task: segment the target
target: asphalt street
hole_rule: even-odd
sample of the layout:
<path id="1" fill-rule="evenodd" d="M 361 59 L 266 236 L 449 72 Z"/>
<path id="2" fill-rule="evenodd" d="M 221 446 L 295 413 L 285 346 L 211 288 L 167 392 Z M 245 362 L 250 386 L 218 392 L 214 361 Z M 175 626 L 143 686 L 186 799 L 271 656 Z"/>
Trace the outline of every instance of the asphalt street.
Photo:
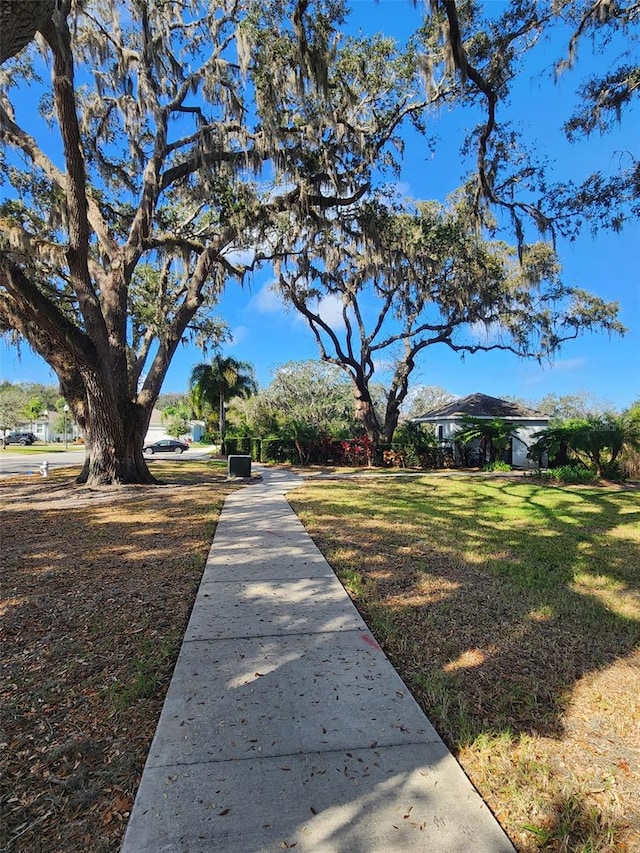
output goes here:
<path id="1" fill-rule="evenodd" d="M 0 448 L 0 477 L 20 475 L 39 475 L 39 467 L 44 460 L 48 461 L 50 469 L 73 466 L 82 466 L 84 459 L 83 451 L 78 449 L 52 452 L 50 448 L 43 446 L 26 454 L 22 454 L 9 449 L 5 450 Z M 191 447 L 186 453 L 180 456 L 172 454 L 166 454 L 166 458 L 173 462 L 181 460 L 205 458 L 210 452 L 210 447 Z M 146 457 L 149 461 L 153 460 L 153 464 L 164 461 L 162 455 L 157 454 L 152 457 Z"/>

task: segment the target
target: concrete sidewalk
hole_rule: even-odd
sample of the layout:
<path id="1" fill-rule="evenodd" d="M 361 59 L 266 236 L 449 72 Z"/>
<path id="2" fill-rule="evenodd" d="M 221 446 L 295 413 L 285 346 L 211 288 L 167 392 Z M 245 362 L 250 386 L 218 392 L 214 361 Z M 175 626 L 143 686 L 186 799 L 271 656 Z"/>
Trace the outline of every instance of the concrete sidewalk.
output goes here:
<path id="1" fill-rule="evenodd" d="M 121 853 L 274 853 L 293 848 L 299 853 L 406 853 L 410 851 L 512 853 L 514 849 L 375 641 L 330 568 L 283 497 L 303 480 L 282 470 L 261 469 L 264 482 L 241 489 L 226 500 L 126 832 Z"/>

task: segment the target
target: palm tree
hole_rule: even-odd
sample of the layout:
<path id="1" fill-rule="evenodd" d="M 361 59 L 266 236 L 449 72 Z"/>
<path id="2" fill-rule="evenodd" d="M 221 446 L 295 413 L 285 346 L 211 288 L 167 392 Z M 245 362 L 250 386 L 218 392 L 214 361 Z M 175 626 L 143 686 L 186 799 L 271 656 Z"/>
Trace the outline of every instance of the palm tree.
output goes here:
<path id="1" fill-rule="evenodd" d="M 35 396 L 29 399 L 22 409 L 22 414 L 29 422 L 31 430 L 33 430 L 34 423 L 40 416 L 45 409 L 45 405 L 39 397 Z"/>
<path id="2" fill-rule="evenodd" d="M 464 416 L 462 420 L 462 426 L 452 437 L 454 441 L 458 441 L 465 445 L 477 440 L 480 444 L 481 455 L 484 462 L 494 463 L 499 455 L 508 448 L 510 440 L 513 436 L 513 427 L 502 419 L 498 418 L 489 419 Z"/>
<path id="3" fill-rule="evenodd" d="M 295 419 L 288 419 L 280 426 L 280 433 L 282 437 L 293 441 L 298 453 L 300 465 L 304 465 L 308 461 L 310 448 L 309 447 L 310 442 L 317 438 L 318 434 L 314 426 Z M 305 454 L 305 444 L 307 449 Z"/>
<path id="4" fill-rule="evenodd" d="M 190 375 L 191 400 L 197 416 L 202 417 L 205 404 L 209 405 L 213 411 L 218 410 L 219 428 L 221 447 L 221 453 L 225 453 L 224 443 L 226 430 L 225 403 L 234 397 L 247 397 L 256 392 L 257 388 L 252 365 L 217 353 L 210 363 L 202 363 L 195 366 Z"/>
<path id="5" fill-rule="evenodd" d="M 622 450 L 640 450 L 640 424 L 631 414 L 619 415 L 607 413 L 603 415 L 569 420 L 536 434 L 537 441 L 530 450 L 531 456 L 546 451 L 551 456 L 556 455 L 556 465 L 558 461 L 558 453 L 564 451 L 563 458 L 559 461 L 566 463 L 567 452 L 572 452 L 581 461 L 588 460 L 601 478 L 607 469 L 613 471 Z"/>

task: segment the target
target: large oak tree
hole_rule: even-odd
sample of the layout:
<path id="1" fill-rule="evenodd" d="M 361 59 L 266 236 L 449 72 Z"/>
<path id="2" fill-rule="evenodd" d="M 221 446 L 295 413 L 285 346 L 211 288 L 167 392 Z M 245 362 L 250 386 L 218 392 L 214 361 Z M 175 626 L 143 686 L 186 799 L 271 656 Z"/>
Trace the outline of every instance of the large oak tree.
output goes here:
<path id="1" fill-rule="evenodd" d="M 581 85 L 564 129 L 570 141 L 598 130 L 606 132 L 640 93 L 640 70 L 632 49 L 639 39 L 640 3 L 603 0 L 515 0 L 497 5 L 435 0 L 427 5 L 424 24 L 415 38 L 429 91 L 439 93 L 441 102 L 468 111 L 468 133 L 461 146 L 461 159 L 475 152 L 475 165 L 458 198 L 465 200 L 456 235 L 449 227 L 446 246 L 440 238 L 447 229 L 425 226 L 424 207 L 412 226 L 407 217 L 393 219 L 381 208 L 373 216 L 374 205 L 353 207 L 327 231 L 310 236 L 307 245 L 281 269 L 280 286 L 286 297 L 305 317 L 318 342 L 322 359 L 341 365 L 352 380 L 360 420 L 374 443 L 390 442 L 419 352 L 438 342 L 460 353 L 506 348 L 521 357 L 552 358 L 563 342 L 586 330 L 623 331 L 616 319 L 617 306 L 561 283 L 555 240 L 575 237 L 586 223 L 594 232 L 600 227 L 620 228 L 640 213 L 640 168 L 636 151 L 625 152 L 617 172 L 595 171 L 579 183 L 558 180 L 525 144 L 508 118 L 515 85 L 536 55 L 537 47 L 553 36 L 558 49 L 555 71 L 559 76 L 577 63 L 578 48 L 590 40 L 596 53 L 607 49 L 608 67 Z M 386 413 L 377 413 L 368 390 L 375 371 L 383 361 L 389 373 Z M 342 307 L 342 323 L 327 322 L 321 309 L 327 295 L 339 300 Z M 513 237 L 514 249 L 494 241 L 496 215 Z M 422 241 L 407 241 L 405 231 L 421 232 Z M 378 308 L 367 318 L 365 308 L 373 298 Z M 536 242 L 540 236 L 551 237 L 550 243 Z"/>
<path id="2" fill-rule="evenodd" d="M 252 248 L 254 265 L 261 259 L 255 247 L 275 243 L 285 257 L 317 228 L 323 241 L 345 210 L 367 195 L 380 170 L 397 165 L 392 144 L 407 117 L 422 131 L 425 104 L 455 104 L 483 111 L 464 148 L 477 150 L 476 172 L 467 186 L 469 219 L 484 227 L 491 207 L 510 213 L 525 276 L 542 251 L 526 245 L 527 222 L 557 234 L 574 234 L 581 216 L 617 227 L 638 209 L 638 165 L 634 154 L 619 175 L 590 175 L 581 186 L 551 187 L 543 169 L 519 147 L 516 132 L 503 120 L 512 85 L 534 45 L 559 23 L 570 25 L 567 48 L 557 67 L 573 63 L 578 45 L 588 36 L 603 43 L 620 32 L 636 39 L 639 4 L 592 0 L 511 0 L 483 16 L 483 4 L 433 0 L 413 46 L 402 56 L 382 37 L 365 43 L 340 42 L 336 28 L 344 21 L 341 2 L 302 0 L 262 4 L 253 2 L 61 0 L 47 19 L 48 4 L 12 1 L 21 18 L 2 57 L 19 54 L 5 66 L 0 101 L 0 132 L 4 145 L 2 169 L 12 189 L 1 209 L 3 232 L 0 254 L 0 327 L 20 335 L 53 366 L 87 440 L 87 459 L 81 480 L 133 482 L 151 479 L 140 450 L 150 411 L 176 347 L 190 331 L 209 338 L 221 329 L 205 312 L 228 279 L 245 273 L 239 250 Z M 581 90 L 582 103 L 566 127 L 570 134 L 588 133 L 622 111 L 638 91 L 637 63 L 622 58 Z M 52 72 L 51 85 L 42 89 L 41 114 L 59 133 L 54 143 L 20 122 L 20 100 L 30 83 L 35 94 L 38 61 L 18 50 L 37 28 Z M 403 336 L 405 366 L 392 382 L 383 436 L 392 428 L 415 354 Z M 587 326 L 615 327 L 611 306 L 590 304 L 581 315 Z M 288 268 L 296 287 L 308 273 Z M 358 392 L 363 423 L 370 403 Z M 416 85 L 420 74 L 428 83 L 425 96 Z M 323 273 L 323 248 L 314 266 Z M 476 312 L 470 303 L 467 326 Z"/>
<path id="3" fill-rule="evenodd" d="M 86 461 L 80 480 L 89 483 L 151 482 L 141 449 L 150 414 L 175 350 L 190 331 L 211 336 L 213 319 L 206 311 L 228 280 L 245 274 L 242 250 L 252 250 L 252 264 L 259 262 L 263 234 L 293 235 L 327 219 L 330 213 L 367 193 L 374 165 L 393 162 L 388 144 L 407 115 L 417 117 L 423 104 L 412 58 L 396 57 L 393 45 L 384 39 L 340 44 L 336 28 L 342 22 L 342 4 L 333 0 L 284 0 L 280 3 L 149 0 L 60 0 L 51 18 L 40 24 L 39 44 L 51 73 L 50 83 L 38 79 L 44 67 L 33 46 L 3 66 L 0 82 L 0 130 L 4 200 L 0 206 L 0 328 L 20 335 L 52 366 L 86 440 Z M 21 108 L 28 91 L 30 112 L 40 99 L 40 123 Z"/>
<path id="4" fill-rule="evenodd" d="M 390 444 L 410 387 L 410 377 L 422 352 L 438 344 L 463 355 L 494 350 L 508 351 L 521 358 L 547 359 L 553 357 L 563 343 L 588 330 L 624 331 L 617 319 L 617 305 L 562 282 L 558 258 L 551 244 L 539 242 L 516 247 L 477 233 L 466 201 L 460 199 L 448 206 L 419 202 L 411 212 L 407 201 L 399 211 L 383 201 L 368 200 L 345 209 L 324 229 L 318 228 L 299 242 L 296 252 L 276 261 L 281 294 L 303 315 L 315 337 L 322 359 L 343 369 L 351 380 L 358 420 L 375 447 Z M 372 384 L 380 374 L 388 373 L 384 413 L 373 403 Z M 327 297 L 336 301 L 340 309 L 340 322 L 322 311 Z"/>

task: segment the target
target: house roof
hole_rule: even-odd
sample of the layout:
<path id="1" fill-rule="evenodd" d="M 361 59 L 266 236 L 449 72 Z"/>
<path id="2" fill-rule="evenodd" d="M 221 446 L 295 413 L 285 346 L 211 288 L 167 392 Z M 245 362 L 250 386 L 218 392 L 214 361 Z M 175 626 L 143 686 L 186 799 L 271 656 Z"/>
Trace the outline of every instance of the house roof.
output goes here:
<path id="1" fill-rule="evenodd" d="M 443 406 L 411 419 L 415 422 L 426 422 L 457 418 L 464 415 L 479 418 L 492 418 L 537 420 L 548 421 L 548 416 L 535 410 L 518 403 L 493 397 L 479 393 L 475 393 L 466 397 L 457 399 Z"/>

